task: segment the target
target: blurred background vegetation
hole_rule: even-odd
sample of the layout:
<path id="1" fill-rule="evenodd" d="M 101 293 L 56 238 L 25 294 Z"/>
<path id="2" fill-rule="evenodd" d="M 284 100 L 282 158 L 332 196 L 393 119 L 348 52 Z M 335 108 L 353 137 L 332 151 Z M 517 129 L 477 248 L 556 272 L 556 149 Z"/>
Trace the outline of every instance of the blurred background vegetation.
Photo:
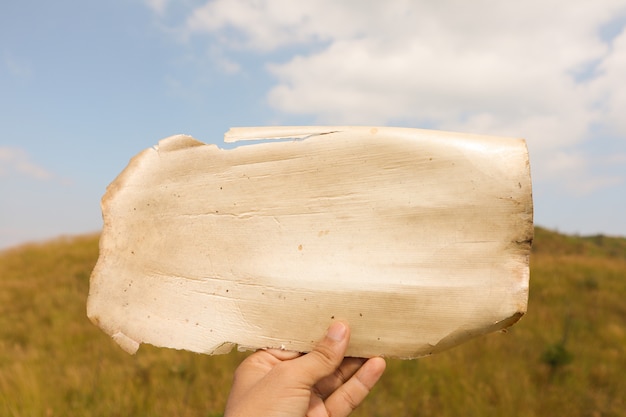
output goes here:
<path id="1" fill-rule="evenodd" d="M 505 333 L 490 334 L 440 354 L 412 361 L 388 360 L 388 370 L 365 403 L 355 412 L 355 416 L 590 416 L 626 416 L 626 281 L 626 239 L 601 236 L 577 237 L 537 228 L 531 261 L 531 291 L 527 315 Z M 237 352 L 220 356 L 207 356 L 143 345 L 135 356 L 128 355 L 85 317 L 85 306 L 90 274 L 98 255 L 98 235 L 60 239 L 42 244 L 28 245 L 0 252 L 0 416 L 169 416 L 221 417 L 235 368 L 246 354 Z"/>

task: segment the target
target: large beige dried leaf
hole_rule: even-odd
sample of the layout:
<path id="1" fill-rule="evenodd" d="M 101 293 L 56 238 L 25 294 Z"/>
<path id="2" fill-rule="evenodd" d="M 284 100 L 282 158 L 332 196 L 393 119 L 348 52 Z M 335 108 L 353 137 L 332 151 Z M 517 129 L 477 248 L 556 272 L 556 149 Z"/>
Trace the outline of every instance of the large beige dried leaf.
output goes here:
<path id="1" fill-rule="evenodd" d="M 131 354 L 142 343 L 212 354 L 225 353 L 235 344 L 245 348 L 277 347 L 308 352 L 334 318 L 348 321 L 353 331 L 348 355 L 412 358 L 440 351 L 473 337 L 510 326 L 526 312 L 529 276 L 529 253 L 533 232 L 531 185 L 527 150 L 523 140 L 396 128 L 312 127 L 231 129 L 225 139 L 292 138 L 284 141 L 252 144 L 226 150 L 180 135 L 162 140 L 158 146 L 141 152 L 109 187 L 102 201 L 104 222 L 98 262 L 91 278 L 87 315 Z"/>

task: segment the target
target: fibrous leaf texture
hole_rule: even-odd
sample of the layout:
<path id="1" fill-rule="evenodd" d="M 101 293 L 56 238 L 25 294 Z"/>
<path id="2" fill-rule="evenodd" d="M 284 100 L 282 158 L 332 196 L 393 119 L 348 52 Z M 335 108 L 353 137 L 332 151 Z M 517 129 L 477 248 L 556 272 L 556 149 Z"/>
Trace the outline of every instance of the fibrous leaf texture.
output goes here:
<path id="1" fill-rule="evenodd" d="M 474 337 L 512 325 L 525 313 L 528 299 L 529 254 L 533 233 L 533 210 L 528 152 L 524 140 L 402 128 L 328 127 L 231 128 L 225 141 L 273 139 L 224 150 L 183 135 L 169 137 L 134 157 L 126 169 L 109 186 L 102 200 L 104 225 L 100 243 L 100 255 L 90 281 L 87 315 L 127 351 L 134 353 L 141 343 L 211 354 L 226 353 L 236 344 L 242 349 L 279 348 L 304 352 L 311 350 L 332 320 L 345 320 L 352 329 L 349 356 L 414 358 L 438 352 Z"/>

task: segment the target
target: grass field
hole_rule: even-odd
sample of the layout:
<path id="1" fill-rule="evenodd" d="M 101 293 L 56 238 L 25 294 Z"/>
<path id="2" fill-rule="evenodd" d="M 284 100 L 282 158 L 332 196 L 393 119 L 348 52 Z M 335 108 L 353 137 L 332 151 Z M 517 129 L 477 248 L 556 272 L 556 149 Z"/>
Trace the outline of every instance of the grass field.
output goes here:
<path id="1" fill-rule="evenodd" d="M 413 361 L 388 360 L 388 369 L 381 382 L 354 416 L 562 416 L 575 417 L 626 416 L 626 239 L 601 236 L 587 237 L 564 236 L 538 227 L 531 262 L 531 290 L 528 314 L 507 332 L 488 335 L 438 355 Z M 246 354 L 234 352 L 228 355 L 212 357 L 142 345 L 136 356 L 126 354 L 86 318 L 85 307 L 89 276 L 98 256 L 97 236 L 83 236 L 27 246 L 0 252 L 0 416 L 205 416 L 221 416 L 234 369 Z"/>

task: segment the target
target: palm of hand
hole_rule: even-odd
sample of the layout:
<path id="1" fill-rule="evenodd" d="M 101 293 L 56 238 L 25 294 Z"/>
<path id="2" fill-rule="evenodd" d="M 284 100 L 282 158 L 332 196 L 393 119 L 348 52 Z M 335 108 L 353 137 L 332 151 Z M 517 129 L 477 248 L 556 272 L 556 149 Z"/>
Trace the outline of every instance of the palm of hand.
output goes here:
<path id="1" fill-rule="evenodd" d="M 382 358 L 373 358 L 369 360 L 358 358 L 343 358 L 350 332 L 346 331 L 345 337 L 340 340 L 325 339 L 311 352 L 305 355 L 277 350 L 262 350 L 256 352 L 243 361 L 235 373 L 233 385 L 225 413 L 225 417 L 248 417 L 261 415 L 265 417 L 329 417 L 346 417 L 360 404 L 384 371 L 385 363 Z"/>

